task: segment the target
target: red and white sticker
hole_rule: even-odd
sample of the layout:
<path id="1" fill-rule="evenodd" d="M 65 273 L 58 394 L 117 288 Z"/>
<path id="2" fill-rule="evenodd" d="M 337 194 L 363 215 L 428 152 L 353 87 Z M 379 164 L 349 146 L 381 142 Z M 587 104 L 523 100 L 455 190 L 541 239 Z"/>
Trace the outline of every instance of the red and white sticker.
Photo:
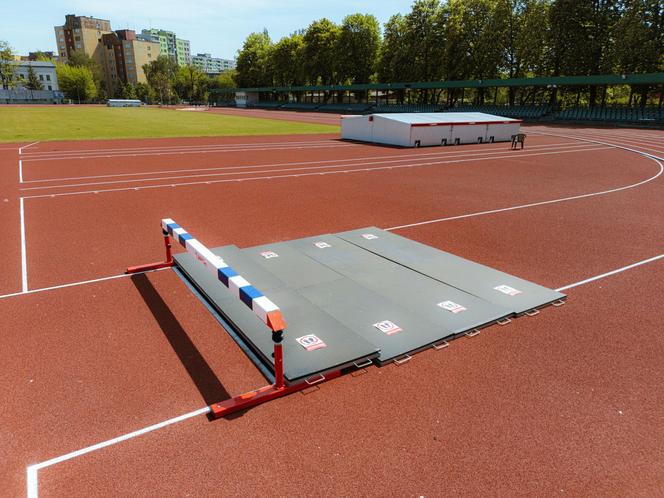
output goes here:
<path id="1" fill-rule="evenodd" d="M 496 290 L 510 296 L 515 296 L 522 293 L 523 292 L 519 290 L 514 288 L 507 285 L 500 285 L 496 287 L 494 287 L 494 290 Z"/>
<path id="2" fill-rule="evenodd" d="M 455 314 L 468 310 L 465 307 L 457 303 L 447 300 L 449 301 L 444 301 L 437 304 L 440 307 L 446 310 Z"/>
<path id="3" fill-rule="evenodd" d="M 272 251 L 264 251 L 259 254 L 266 259 L 269 259 L 278 257 L 278 254 Z"/>
<path id="4" fill-rule="evenodd" d="M 385 320 L 372 325 L 379 330 L 387 335 L 391 335 L 402 331 L 402 329 L 398 326 L 389 320 Z"/>
<path id="5" fill-rule="evenodd" d="M 322 348 L 326 347 L 326 344 L 319 338 L 313 334 L 309 334 L 295 339 L 297 342 L 308 351 L 313 351 Z"/>
<path id="6" fill-rule="evenodd" d="M 373 240 L 378 238 L 379 237 L 371 233 L 366 233 L 361 236 L 367 240 Z"/>
<path id="7" fill-rule="evenodd" d="M 322 249 L 331 247 L 331 245 L 326 242 L 322 241 L 319 241 L 314 244 L 317 248 Z"/>

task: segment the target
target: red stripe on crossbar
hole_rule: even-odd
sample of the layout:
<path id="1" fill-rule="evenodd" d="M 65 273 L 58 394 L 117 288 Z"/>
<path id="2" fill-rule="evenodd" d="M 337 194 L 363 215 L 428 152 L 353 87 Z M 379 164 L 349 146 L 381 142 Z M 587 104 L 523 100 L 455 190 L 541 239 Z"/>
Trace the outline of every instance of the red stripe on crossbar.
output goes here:
<path id="1" fill-rule="evenodd" d="M 462 125 L 460 126 L 469 125 L 479 125 L 502 124 L 512 124 L 521 123 L 523 120 L 514 120 L 512 121 L 502 121 L 480 122 L 446 122 L 434 123 L 414 123 L 410 125 L 413 127 L 417 127 L 440 126 L 455 126 Z"/>

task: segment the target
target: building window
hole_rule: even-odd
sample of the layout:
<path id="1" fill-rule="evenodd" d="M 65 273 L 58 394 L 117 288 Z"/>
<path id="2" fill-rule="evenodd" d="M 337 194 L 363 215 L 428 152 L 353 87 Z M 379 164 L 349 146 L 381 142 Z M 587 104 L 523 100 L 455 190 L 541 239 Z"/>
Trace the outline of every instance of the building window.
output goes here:
<path id="1" fill-rule="evenodd" d="M 51 91 L 52 90 L 52 86 L 50 85 L 48 85 L 48 90 Z"/>
<path id="2" fill-rule="evenodd" d="M 51 79 L 50 75 L 47 74 L 46 76 L 46 80 L 49 81 L 51 81 Z"/>
<path id="3" fill-rule="evenodd" d="M 43 75 L 41 73 L 39 76 L 40 81 L 44 81 Z"/>

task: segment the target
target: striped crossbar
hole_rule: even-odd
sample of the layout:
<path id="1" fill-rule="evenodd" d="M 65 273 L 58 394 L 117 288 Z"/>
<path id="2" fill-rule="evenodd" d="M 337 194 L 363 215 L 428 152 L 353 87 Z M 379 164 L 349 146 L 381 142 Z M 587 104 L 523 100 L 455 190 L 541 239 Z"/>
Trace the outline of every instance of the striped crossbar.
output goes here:
<path id="1" fill-rule="evenodd" d="M 280 310 L 275 304 L 228 265 L 224 261 L 221 257 L 216 255 L 170 218 L 161 220 L 162 228 L 199 261 L 220 281 L 262 320 L 272 331 L 284 330 L 286 325 Z"/>

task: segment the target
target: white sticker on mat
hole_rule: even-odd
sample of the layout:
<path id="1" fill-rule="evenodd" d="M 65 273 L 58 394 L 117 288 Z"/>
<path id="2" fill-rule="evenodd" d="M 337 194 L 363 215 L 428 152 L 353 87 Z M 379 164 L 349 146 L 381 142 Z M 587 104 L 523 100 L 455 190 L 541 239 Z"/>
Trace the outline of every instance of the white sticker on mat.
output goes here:
<path id="1" fill-rule="evenodd" d="M 402 331 L 402 329 L 398 326 L 389 320 L 385 320 L 372 325 L 379 330 L 387 335 L 391 335 Z"/>
<path id="2" fill-rule="evenodd" d="M 373 240 L 378 238 L 379 237 L 371 233 L 366 233 L 361 236 L 367 240 Z"/>
<path id="3" fill-rule="evenodd" d="M 322 241 L 319 241 L 314 244 L 317 248 L 322 249 L 331 247 L 331 245 L 326 242 Z"/>
<path id="4" fill-rule="evenodd" d="M 326 347 L 326 344 L 319 338 L 313 334 L 309 334 L 295 339 L 297 342 L 308 351 L 311 351 Z"/>
<path id="5" fill-rule="evenodd" d="M 264 251 L 259 254 L 262 256 L 266 259 L 274 258 L 278 257 L 278 254 L 272 251 Z"/>
<path id="6" fill-rule="evenodd" d="M 465 307 L 457 303 L 447 300 L 449 301 L 444 301 L 437 304 L 440 307 L 455 314 L 468 310 Z"/>
<path id="7" fill-rule="evenodd" d="M 515 296 L 522 293 L 523 292 L 519 290 L 514 288 L 507 285 L 500 285 L 496 287 L 494 287 L 494 290 L 496 290 L 510 296 Z"/>

